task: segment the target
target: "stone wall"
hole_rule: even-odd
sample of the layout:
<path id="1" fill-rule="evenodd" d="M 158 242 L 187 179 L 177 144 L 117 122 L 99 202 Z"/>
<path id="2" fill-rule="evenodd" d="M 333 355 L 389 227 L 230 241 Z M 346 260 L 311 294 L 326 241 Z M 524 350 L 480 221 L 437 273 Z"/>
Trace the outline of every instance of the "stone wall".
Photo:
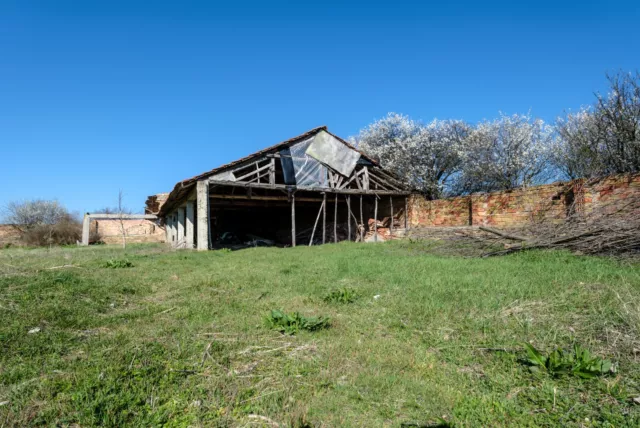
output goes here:
<path id="1" fill-rule="evenodd" d="M 640 198 L 640 174 L 613 176 L 595 180 L 577 180 L 569 182 L 562 182 L 520 189 L 430 201 L 419 195 L 411 195 L 409 202 L 409 217 L 411 226 L 453 226 L 478 225 L 494 226 L 502 228 L 517 227 L 529 224 L 534 221 L 561 222 L 575 210 L 589 211 L 605 204 L 621 202 L 628 198 Z"/>

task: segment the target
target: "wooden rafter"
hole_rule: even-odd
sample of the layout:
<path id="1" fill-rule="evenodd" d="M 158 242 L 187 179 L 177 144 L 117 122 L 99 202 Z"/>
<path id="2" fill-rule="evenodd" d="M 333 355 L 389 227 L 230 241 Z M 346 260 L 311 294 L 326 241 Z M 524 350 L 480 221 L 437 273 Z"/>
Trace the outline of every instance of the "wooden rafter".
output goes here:
<path id="1" fill-rule="evenodd" d="M 242 164 L 229 171 L 238 175 L 234 181 L 208 179 L 212 185 L 238 187 L 279 189 L 285 191 L 293 189 L 316 191 L 327 191 L 331 193 L 348 194 L 406 195 L 410 193 L 399 180 L 376 166 L 358 165 L 349 177 L 345 177 L 323 164 L 316 162 L 307 162 L 297 171 L 296 182 L 302 182 L 315 174 L 327 174 L 325 178 L 317 182 L 322 183 L 326 179 L 326 188 L 322 185 L 312 186 L 300 186 L 280 184 L 276 183 L 276 157 L 270 156 Z"/>
<path id="2" fill-rule="evenodd" d="M 236 177 L 236 181 L 242 181 L 249 177 L 253 175 L 259 174 L 262 171 L 271 167 L 271 165 L 268 161 L 265 165 L 259 166 L 259 162 L 265 160 L 269 161 L 266 159 L 261 159 L 260 161 L 256 161 L 253 165 L 257 168 L 239 177 Z M 245 166 L 245 167 L 235 171 L 238 171 L 242 169 L 245 169 L 249 166 Z"/>
<path id="3" fill-rule="evenodd" d="M 360 194 L 383 195 L 407 195 L 411 193 L 410 191 L 373 190 L 347 189 L 338 189 L 318 187 L 305 187 L 298 189 L 305 191 L 313 191 L 333 193 L 344 194 Z M 238 182 L 215 180 L 209 179 L 210 185 L 252 188 L 277 189 L 285 191 L 297 188 L 294 186 L 278 184 L 273 185 L 265 183 L 254 183 Z"/>

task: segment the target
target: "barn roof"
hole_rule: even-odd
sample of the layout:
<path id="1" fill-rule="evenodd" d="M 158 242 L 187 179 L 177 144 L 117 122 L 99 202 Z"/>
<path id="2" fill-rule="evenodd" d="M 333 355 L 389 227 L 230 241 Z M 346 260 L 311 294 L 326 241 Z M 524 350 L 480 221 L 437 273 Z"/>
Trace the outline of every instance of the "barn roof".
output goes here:
<path id="1" fill-rule="evenodd" d="M 183 199 L 191 190 L 197 181 L 201 180 L 226 171 L 243 163 L 249 162 L 254 159 L 264 157 L 265 155 L 275 153 L 284 148 L 309 138 L 323 131 L 327 133 L 349 148 L 359 153 L 365 159 L 378 167 L 378 162 L 353 146 L 343 139 L 329 132 L 326 126 L 321 126 L 312 129 L 304 133 L 261 150 L 244 157 L 220 166 L 190 178 L 178 182 L 174 187 L 160 211 L 159 216 L 163 216 L 175 203 Z"/>

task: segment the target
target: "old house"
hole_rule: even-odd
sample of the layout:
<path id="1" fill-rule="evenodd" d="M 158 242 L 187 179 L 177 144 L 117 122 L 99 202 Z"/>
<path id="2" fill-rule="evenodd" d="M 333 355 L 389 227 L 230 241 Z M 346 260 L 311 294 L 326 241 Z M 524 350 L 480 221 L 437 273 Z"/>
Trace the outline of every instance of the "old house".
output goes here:
<path id="1" fill-rule="evenodd" d="M 166 227 L 166 241 L 178 248 L 196 248 L 200 250 L 238 245 L 307 245 L 344 240 L 381 239 L 377 229 L 381 226 L 398 233 L 407 227 L 407 196 L 411 193 L 397 178 L 380 167 L 377 162 L 342 139 L 328 132 L 327 127 L 318 127 L 298 136 L 176 184 L 157 214 Z"/>

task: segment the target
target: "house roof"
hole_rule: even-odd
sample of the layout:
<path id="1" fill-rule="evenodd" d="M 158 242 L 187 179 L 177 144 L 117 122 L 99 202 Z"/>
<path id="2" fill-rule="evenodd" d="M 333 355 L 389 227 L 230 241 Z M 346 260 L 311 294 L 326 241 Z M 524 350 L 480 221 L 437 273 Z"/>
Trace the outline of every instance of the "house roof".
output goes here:
<path id="1" fill-rule="evenodd" d="M 313 136 L 323 131 L 329 134 L 351 149 L 359 153 L 364 158 L 377 166 L 379 165 L 377 161 L 373 159 L 343 139 L 329 132 L 326 126 L 321 126 L 312 129 L 304 133 L 261 150 L 244 157 L 220 166 L 208 171 L 190 178 L 181 181 L 176 184 L 163 205 L 158 215 L 163 217 L 171 207 L 188 194 L 193 186 L 198 181 L 212 176 L 251 160 L 277 151 Z"/>

